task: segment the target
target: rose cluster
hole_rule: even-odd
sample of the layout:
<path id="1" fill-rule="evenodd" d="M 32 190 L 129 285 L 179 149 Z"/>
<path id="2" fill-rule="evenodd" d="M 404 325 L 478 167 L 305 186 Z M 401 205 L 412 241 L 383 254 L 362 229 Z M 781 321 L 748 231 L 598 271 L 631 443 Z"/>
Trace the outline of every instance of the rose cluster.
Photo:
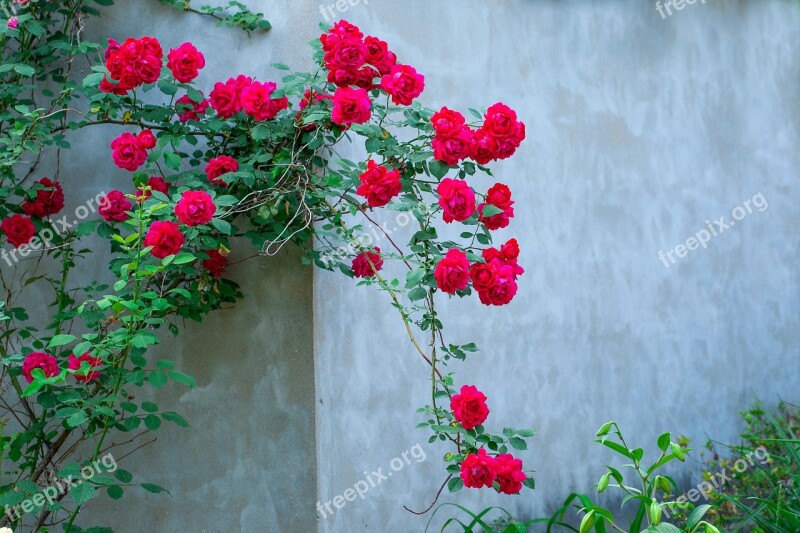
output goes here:
<path id="1" fill-rule="evenodd" d="M 163 65 L 163 50 L 159 41 L 154 38 L 146 36 L 139 39 L 129 38 L 121 45 L 113 39 L 108 39 L 108 47 L 105 54 L 106 66 L 110 75 L 102 80 L 99 88 L 103 92 L 125 95 L 130 90 L 145 84 L 155 83 L 159 79 Z M 190 43 L 183 43 L 177 48 L 169 50 L 167 66 L 177 81 L 183 83 L 188 83 L 194 80 L 205 65 L 205 57 Z"/>
<path id="2" fill-rule="evenodd" d="M 432 143 L 435 159 L 449 165 L 456 165 L 463 160 L 470 159 L 480 164 L 486 164 L 492 161 L 504 159 L 512 156 L 525 138 L 525 124 L 518 120 L 516 112 L 505 104 L 497 103 L 488 108 L 482 125 L 474 130 L 466 123 L 466 119 L 461 113 L 444 107 L 430 118 L 435 133 Z"/>
<path id="3" fill-rule="evenodd" d="M 523 464 L 521 460 L 514 458 L 511 454 L 505 453 L 494 456 L 488 455 L 485 449 L 481 448 L 475 453 L 468 454 L 461 463 L 460 476 L 464 485 L 469 488 L 495 487 L 498 492 L 506 494 L 516 494 L 521 491 L 522 483 L 528 478 L 523 471 Z M 485 422 L 489 414 L 489 410 L 486 404 L 487 397 L 475 387 L 464 385 L 461 389 L 459 394 L 453 395 L 451 401 L 451 410 L 455 419 L 459 422 L 464 429 L 471 430 Z"/>
<path id="4" fill-rule="evenodd" d="M 0 222 L 0 229 L 6 237 L 9 243 L 18 248 L 32 241 L 36 231 L 33 219 L 44 219 L 50 216 L 58 214 L 64 208 L 65 198 L 61 184 L 46 177 L 34 182 L 34 187 L 27 193 L 28 197 L 23 201 L 20 207 L 25 214 L 14 214 Z"/>
<path id="5" fill-rule="evenodd" d="M 59 375 L 61 371 L 56 357 L 43 352 L 34 352 L 27 355 L 23 362 L 22 369 L 22 373 L 27 382 L 30 383 L 34 381 L 33 370 L 38 369 L 42 370 L 46 378 L 53 377 Z M 88 352 L 80 356 L 72 354 L 68 357 L 67 368 L 71 371 L 79 371 L 84 362 L 88 364 L 89 371 L 85 373 L 85 375 L 73 373 L 74 380 L 84 383 L 90 383 L 96 380 L 100 377 L 100 370 L 93 370 L 103 366 L 102 358 L 93 356 Z"/>
<path id="6" fill-rule="evenodd" d="M 272 93 L 278 88 L 274 82 L 258 82 L 247 76 L 240 75 L 225 82 L 216 83 L 210 95 L 210 104 L 220 118 L 229 119 L 241 111 L 258 121 L 271 120 L 275 118 L 279 112 L 288 107 L 288 97 L 273 98 Z"/>
<path id="7" fill-rule="evenodd" d="M 389 50 L 387 43 L 373 36 L 365 37 L 358 27 L 343 20 L 338 22 L 326 33 L 319 37 L 322 45 L 324 65 L 328 72 L 328 81 L 338 87 L 333 96 L 332 122 L 344 127 L 367 122 L 371 116 L 371 101 L 367 91 L 378 88 L 386 92 L 396 105 L 410 105 L 424 90 L 424 76 L 420 74 L 410 65 L 398 64 L 396 55 Z M 380 79 L 380 83 L 376 84 L 375 79 Z"/>

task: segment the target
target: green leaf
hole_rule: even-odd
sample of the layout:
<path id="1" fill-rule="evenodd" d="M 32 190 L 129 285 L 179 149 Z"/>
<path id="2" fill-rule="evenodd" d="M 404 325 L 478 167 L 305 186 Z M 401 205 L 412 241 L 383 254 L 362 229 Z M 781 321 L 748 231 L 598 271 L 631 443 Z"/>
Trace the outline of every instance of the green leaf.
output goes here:
<path id="1" fill-rule="evenodd" d="M 422 300 L 426 298 L 428 293 L 425 288 L 421 287 L 417 287 L 408 293 L 408 296 L 411 301 L 417 301 Z"/>
<path id="2" fill-rule="evenodd" d="M 196 260 L 196 257 L 190 253 L 185 253 L 185 252 L 177 255 L 174 260 L 174 264 L 178 265 L 190 263 Z"/>
<path id="3" fill-rule="evenodd" d="M 84 411 L 80 411 L 67 418 L 66 422 L 69 427 L 74 428 L 78 427 L 84 423 L 87 419 L 86 413 Z"/>
<path id="4" fill-rule="evenodd" d="M 169 96 L 175 95 L 178 91 L 178 87 L 174 84 L 166 80 L 162 80 L 157 83 L 157 87 L 165 94 Z"/>
<path id="5" fill-rule="evenodd" d="M 49 349 L 50 348 L 67 345 L 71 343 L 77 339 L 74 335 L 61 334 L 53 337 L 48 345 Z"/>
<path id="6" fill-rule="evenodd" d="M 189 424 L 182 416 L 175 412 L 169 411 L 170 412 L 165 412 L 161 415 L 164 420 L 171 422 L 181 427 L 189 427 Z"/>
<path id="7" fill-rule="evenodd" d="M 448 490 L 452 493 L 461 490 L 463 487 L 463 480 L 459 477 L 453 477 L 448 481 L 447 486 Z"/>
<path id="8" fill-rule="evenodd" d="M 152 386 L 156 388 L 160 388 L 164 386 L 167 381 L 167 377 L 161 372 L 151 372 L 148 377 L 148 380 Z"/>
<path id="9" fill-rule="evenodd" d="M 145 417 L 144 423 L 147 428 L 153 431 L 158 430 L 161 425 L 161 419 L 157 416 L 152 414 Z"/>
<path id="10" fill-rule="evenodd" d="M 511 437 L 513 438 L 509 439 L 509 444 L 514 448 L 518 450 L 527 450 L 527 445 L 526 441 L 521 438 L 517 437 Z"/>
<path id="11" fill-rule="evenodd" d="M 687 520 L 687 527 L 690 531 L 694 529 L 699 523 L 707 512 L 713 506 L 706 504 L 699 506 L 692 510 Z"/>
<path id="12" fill-rule="evenodd" d="M 167 167 L 173 170 L 178 171 L 181 166 L 181 159 L 178 155 L 173 152 L 164 152 L 164 160 Z"/>
<path id="13" fill-rule="evenodd" d="M 107 493 L 109 497 L 115 500 L 121 499 L 123 495 L 123 488 L 117 485 L 112 485 L 107 488 Z"/>
<path id="14" fill-rule="evenodd" d="M 195 379 L 188 375 L 178 371 L 174 370 L 170 370 L 168 373 L 170 378 L 175 381 L 186 385 L 191 388 L 195 388 Z"/>
<path id="15" fill-rule="evenodd" d="M 148 483 L 144 483 L 140 485 L 143 489 L 149 492 L 157 494 L 163 492 L 169 493 L 170 492 L 165 489 L 157 485 Z"/>
<path id="16" fill-rule="evenodd" d="M 657 441 L 659 449 L 664 452 L 668 449 L 671 439 L 671 434 L 668 432 L 659 436 Z"/>
<path id="17" fill-rule="evenodd" d="M 77 504 L 81 505 L 87 502 L 93 497 L 95 493 L 95 489 L 92 485 L 88 483 L 83 482 L 78 485 L 71 488 L 69 492 L 72 497 L 73 497 Z"/>
<path id="18" fill-rule="evenodd" d="M 435 178 L 440 179 L 444 177 L 450 169 L 449 166 L 441 162 L 435 160 L 428 163 L 428 167 L 432 176 L 437 177 Z"/>
<path id="19" fill-rule="evenodd" d="M 427 273 L 425 269 L 419 268 L 421 269 L 417 269 L 409 271 L 406 276 L 406 288 L 417 287 L 423 280 Z"/>

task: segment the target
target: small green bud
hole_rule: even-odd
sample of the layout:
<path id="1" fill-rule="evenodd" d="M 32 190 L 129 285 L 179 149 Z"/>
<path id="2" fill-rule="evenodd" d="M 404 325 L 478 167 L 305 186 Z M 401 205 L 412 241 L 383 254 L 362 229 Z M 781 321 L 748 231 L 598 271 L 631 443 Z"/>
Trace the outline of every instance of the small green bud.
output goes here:
<path id="1" fill-rule="evenodd" d="M 586 514 L 582 520 L 581 525 L 580 523 L 579 533 L 586 533 L 591 530 L 594 525 L 595 521 L 595 511 L 591 511 Z"/>
<path id="2" fill-rule="evenodd" d="M 661 506 L 657 501 L 653 500 L 650 505 L 649 510 L 649 516 L 651 525 L 655 526 L 660 523 L 662 514 L 662 510 Z"/>

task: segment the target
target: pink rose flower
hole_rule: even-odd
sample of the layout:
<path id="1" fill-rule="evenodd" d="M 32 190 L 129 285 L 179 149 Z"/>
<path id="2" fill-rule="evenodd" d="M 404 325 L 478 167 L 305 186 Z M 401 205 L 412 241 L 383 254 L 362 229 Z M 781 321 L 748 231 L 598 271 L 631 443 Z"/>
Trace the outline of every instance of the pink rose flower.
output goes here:
<path id="1" fill-rule="evenodd" d="M 34 352 L 27 355 L 23 362 L 22 369 L 22 374 L 28 383 L 32 383 L 35 379 L 32 375 L 32 371 L 37 368 L 42 369 L 46 377 L 52 377 L 57 376 L 60 372 L 56 358 L 48 354 L 41 352 Z"/>
<path id="2" fill-rule="evenodd" d="M 364 88 L 355 89 L 343 87 L 336 90 L 334 94 L 333 101 L 332 121 L 337 124 L 347 126 L 354 123 L 364 123 L 370 120 L 371 116 L 371 102 L 367 92 Z"/>
<path id="3" fill-rule="evenodd" d="M 454 248 L 449 250 L 443 259 L 439 261 L 434 271 L 434 276 L 438 287 L 444 292 L 452 294 L 467 287 L 470 279 L 470 263 L 465 253 L 458 249 Z"/>
<path id="4" fill-rule="evenodd" d="M 217 208 L 213 201 L 212 196 L 203 191 L 184 191 L 181 198 L 177 203 L 174 209 L 175 214 L 180 222 L 188 226 L 192 226 L 208 224 L 212 220 Z"/>
<path id="5" fill-rule="evenodd" d="M 112 222 L 123 222 L 131 217 L 128 213 L 132 208 L 132 204 L 120 190 L 112 190 L 102 199 L 98 209 L 99 214 L 107 221 Z"/>
<path id="6" fill-rule="evenodd" d="M 205 60 L 203 54 L 189 42 L 181 44 L 177 49 L 171 49 L 168 55 L 168 60 L 167 67 L 169 68 L 176 80 L 182 83 L 188 83 L 194 80 L 198 76 L 199 72 L 205 65 Z"/>
<path id="7" fill-rule="evenodd" d="M 437 188 L 437 192 L 440 196 L 439 203 L 444 212 L 443 216 L 445 223 L 450 223 L 454 221 L 462 222 L 470 218 L 475 211 L 475 193 L 464 180 L 444 178 Z"/>
<path id="8" fill-rule="evenodd" d="M 418 97 L 424 90 L 424 76 L 420 74 L 412 67 L 408 65 L 395 65 L 392 69 L 390 73 L 382 77 L 381 82 L 381 87 L 390 95 L 393 102 L 399 105 L 410 105 L 414 98 Z"/>

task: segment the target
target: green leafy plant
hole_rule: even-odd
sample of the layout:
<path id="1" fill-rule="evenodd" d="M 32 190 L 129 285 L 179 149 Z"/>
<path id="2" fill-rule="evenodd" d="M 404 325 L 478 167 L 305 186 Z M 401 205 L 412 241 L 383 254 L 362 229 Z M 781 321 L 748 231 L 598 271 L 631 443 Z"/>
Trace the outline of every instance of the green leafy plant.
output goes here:
<path id="1" fill-rule="evenodd" d="M 705 445 L 711 454 L 704 474 L 709 478 L 719 471 L 728 469 L 735 474 L 711 494 L 716 505 L 712 514 L 727 531 L 750 530 L 756 533 L 788 533 L 800 530 L 800 407 L 782 401 L 774 411 L 767 410 L 759 401 L 754 407 L 742 413 L 745 429 L 741 436 L 741 443 L 734 445 L 710 441 Z M 751 461 L 739 468 L 743 458 L 756 457 L 759 461 Z"/>
<path id="2" fill-rule="evenodd" d="M 608 422 L 598 429 L 596 442 L 610 449 L 630 462 L 624 465 L 623 470 L 607 465 L 608 472 L 603 475 L 595 486 L 599 494 L 609 489 L 614 489 L 623 493 L 622 505 L 630 501 L 639 503 L 634 518 L 628 526 L 624 527 L 617 522 L 612 511 L 596 504 L 585 494 L 574 493 L 569 496 L 560 510 L 553 516 L 553 520 L 560 520 L 571 507 L 577 506 L 583 515 L 579 528 L 568 527 L 580 533 L 591 531 L 604 533 L 610 529 L 627 533 L 654 532 L 668 533 L 684 531 L 690 533 L 698 532 L 717 533 L 717 528 L 703 519 L 711 506 L 707 505 L 695 506 L 691 503 L 663 502 L 663 498 L 679 488 L 670 476 L 659 473 L 665 465 L 675 460 L 683 462 L 690 449 L 672 440 L 670 433 L 664 433 L 656 440 L 659 454 L 656 460 L 649 464 L 644 461 L 645 449 L 629 447 L 617 422 Z M 672 513 L 677 509 L 690 509 L 691 511 L 683 528 L 662 520 L 666 508 Z M 627 483 L 623 474 L 624 470 L 630 472 L 635 480 L 633 484 Z"/>

